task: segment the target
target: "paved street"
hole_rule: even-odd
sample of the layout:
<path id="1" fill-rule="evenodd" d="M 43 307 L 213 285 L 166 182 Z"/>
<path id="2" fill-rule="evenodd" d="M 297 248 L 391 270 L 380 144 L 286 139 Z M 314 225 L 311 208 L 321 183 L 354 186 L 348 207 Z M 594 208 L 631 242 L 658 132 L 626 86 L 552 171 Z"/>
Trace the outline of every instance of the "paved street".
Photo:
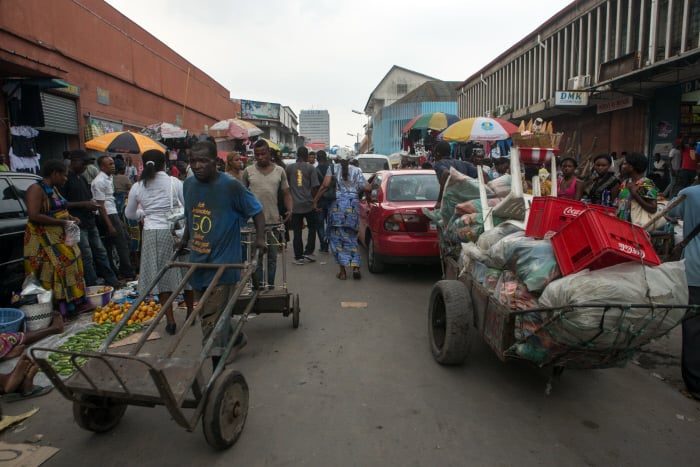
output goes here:
<path id="1" fill-rule="evenodd" d="M 174 423 L 163 408 L 130 407 L 116 430 L 102 436 L 83 431 L 73 421 L 71 405 L 55 391 L 45 397 L 2 406 L 6 413 L 17 414 L 37 405 L 41 412 L 1 437 L 6 442 L 20 442 L 42 433 L 42 443 L 62 450 L 44 465 L 223 465 L 268 466 L 306 465 L 371 466 L 401 465 L 432 466 L 497 465 L 695 465 L 699 454 L 700 404 L 683 397 L 675 387 L 652 375 L 662 370 L 630 365 L 624 369 L 566 372 L 549 397 L 545 395 L 547 373 L 522 362 L 502 363 L 483 342 L 478 341 L 467 365 L 451 369 L 434 363 L 428 345 L 426 309 L 430 288 L 440 275 L 439 268 L 398 267 L 376 277 L 364 271 L 362 281 L 337 281 L 332 257 L 319 255 L 317 263 L 297 267 L 288 260 L 289 290 L 301 294 L 301 327 L 292 330 L 291 319 L 276 315 L 255 316 L 245 327 L 249 342 L 235 363 L 250 385 L 250 407 L 247 423 L 239 442 L 226 452 L 214 452 L 205 441 L 200 426 L 191 434 Z M 367 302 L 367 308 L 342 308 L 342 301 Z M 198 330 L 188 341 L 193 350 L 198 348 Z"/>

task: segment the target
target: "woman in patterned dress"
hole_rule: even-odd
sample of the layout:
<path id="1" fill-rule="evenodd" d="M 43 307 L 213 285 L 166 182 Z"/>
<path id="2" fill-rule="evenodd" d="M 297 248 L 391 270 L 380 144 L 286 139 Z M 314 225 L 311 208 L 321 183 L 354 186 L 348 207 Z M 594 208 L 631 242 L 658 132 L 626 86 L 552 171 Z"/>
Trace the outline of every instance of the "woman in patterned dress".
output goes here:
<path id="1" fill-rule="evenodd" d="M 361 192 L 370 192 L 371 188 L 365 179 L 360 168 L 349 164 L 350 157 L 346 152 L 338 156 L 340 164 L 334 168 L 333 172 L 329 168 L 322 184 L 314 198 L 314 210 L 319 210 L 317 204 L 322 195 L 330 185 L 332 173 L 335 174 L 337 184 L 336 195 L 336 200 L 331 203 L 328 214 L 326 237 L 329 243 L 330 249 L 339 267 L 337 278 L 344 281 L 347 277 L 346 266 L 352 267 L 352 274 L 354 279 L 360 279 L 361 256 L 357 234 L 359 229 L 359 200 Z"/>
<path id="2" fill-rule="evenodd" d="M 82 260 L 77 242 L 69 246 L 66 242 L 66 229 L 72 222 L 79 223 L 78 219 L 70 215 L 67 209 L 67 202 L 56 188 L 67 181 L 67 170 L 62 160 L 48 160 L 41 169 L 42 180 L 29 187 L 25 195 L 28 213 L 28 218 L 24 240 L 24 269 L 27 274 L 33 274 L 46 290 L 52 290 L 54 303 L 64 318 L 70 313 L 80 313 L 92 309 L 86 299 L 84 274 Z"/>

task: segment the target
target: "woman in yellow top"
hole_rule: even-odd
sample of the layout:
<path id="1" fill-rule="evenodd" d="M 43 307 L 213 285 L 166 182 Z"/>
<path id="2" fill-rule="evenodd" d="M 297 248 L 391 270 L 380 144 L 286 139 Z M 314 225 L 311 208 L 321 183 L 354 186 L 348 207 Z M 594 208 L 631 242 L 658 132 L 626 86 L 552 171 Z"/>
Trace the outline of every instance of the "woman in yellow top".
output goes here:
<path id="1" fill-rule="evenodd" d="M 57 187 L 63 185 L 67 179 L 67 169 L 62 160 L 48 160 L 41 169 L 42 180 L 29 187 L 25 195 L 28 213 L 28 220 L 25 232 L 24 245 L 24 266 L 26 274 L 34 274 L 45 289 L 53 291 L 53 300 L 64 319 L 70 313 L 79 313 L 88 311 L 92 308 L 86 300 L 83 266 L 77 241 L 71 245 L 66 245 L 66 231 L 72 223 L 79 223 L 79 219 L 69 215 L 67 208 L 68 203 L 58 191 Z"/>

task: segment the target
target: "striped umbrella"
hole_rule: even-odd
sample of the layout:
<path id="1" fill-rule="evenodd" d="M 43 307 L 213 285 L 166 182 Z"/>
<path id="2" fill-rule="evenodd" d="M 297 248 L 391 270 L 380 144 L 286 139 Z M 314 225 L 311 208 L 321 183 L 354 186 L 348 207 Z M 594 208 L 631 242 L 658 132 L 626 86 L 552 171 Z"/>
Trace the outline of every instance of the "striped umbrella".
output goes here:
<path id="1" fill-rule="evenodd" d="M 457 115 L 444 113 L 445 112 L 433 112 L 421 114 L 415 117 L 406 124 L 402 129 L 402 133 L 407 133 L 411 130 L 421 130 L 423 129 L 442 130 L 454 123 L 459 121 L 460 119 Z"/>
<path id="2" fill-rule="evenodd" d="M 160 152 L 165 153 L 166 147 L 162 144 L 142 134 L 126 131 L 122 131 L 105 134 L 97 137 L 85 143 L 85 147 L 102 152 L 139 154 L 152 149 L 158 150 Z"/>
<path id="3" fill-rule="evenodd" d="M 508 139 L 511 134 L 518 131 L 518 127 L 508 121 L 496 118 L 478 117 L 474 117 L 461 120 L 451 125 L 437 137 L 445 141 L 456 142 L 479 141 L 492 141 Z"/>

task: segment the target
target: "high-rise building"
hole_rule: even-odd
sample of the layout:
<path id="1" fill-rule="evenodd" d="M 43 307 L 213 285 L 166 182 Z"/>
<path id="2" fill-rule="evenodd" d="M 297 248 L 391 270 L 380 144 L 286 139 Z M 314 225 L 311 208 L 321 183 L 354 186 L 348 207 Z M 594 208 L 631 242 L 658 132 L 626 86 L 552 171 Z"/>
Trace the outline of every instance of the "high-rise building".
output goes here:
<path id="1" fill-rule="evenodd" d="M 314 149 L 326 149 L 330 148 L 330 135 L 329 114 L 327 110 L 301 110 L 299 116 L 299 130 L 300 136 L 304 137 L 306 145 Z M 324 148 L 320 147 L 320 143 L 325 144 Z"/>

